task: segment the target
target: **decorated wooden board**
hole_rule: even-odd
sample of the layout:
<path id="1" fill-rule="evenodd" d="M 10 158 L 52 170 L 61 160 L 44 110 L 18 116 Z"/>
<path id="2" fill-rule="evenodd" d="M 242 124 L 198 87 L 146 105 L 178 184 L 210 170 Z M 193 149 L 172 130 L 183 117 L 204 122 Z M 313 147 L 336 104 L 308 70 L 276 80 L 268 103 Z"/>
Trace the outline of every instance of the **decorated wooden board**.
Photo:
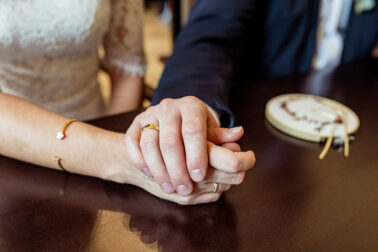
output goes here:
<path id="1" fill-rule="evenodd" d="M 343 139 L 347 136 L 354 133 L 358 130 L 360 123 L 358 116 L 351 109 L 340 103 L 333 100 L 322 97 L 304 94 L 285 94 L 273 98 L 267 103 L 265 113 L 267 119 L 274 127 L 287 134 L 300 139 L 316 142 L 321 142 L 327 140 L 330 136 Z"/>

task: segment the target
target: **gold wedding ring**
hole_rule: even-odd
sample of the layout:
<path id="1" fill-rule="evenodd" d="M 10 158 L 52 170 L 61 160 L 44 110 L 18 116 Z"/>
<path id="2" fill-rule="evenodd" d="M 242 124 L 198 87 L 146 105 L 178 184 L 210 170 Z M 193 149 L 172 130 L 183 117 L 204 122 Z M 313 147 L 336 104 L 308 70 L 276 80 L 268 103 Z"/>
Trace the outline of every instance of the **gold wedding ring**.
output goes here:
<path id="1" fill-rule="evenodd" d="M 141 131 L 143 132 L 148 129 L 153 129 L 159 131 L 159 126 L 155 124 L 148 124 L 144 126 L 143 126 Z"/>
<path id="2" fill-rule="evenodd" d="M 217 192 L 218 190 L 219 184 L 215 182 L 213 184 L 213 188 L 212 192 L 213 194 Z"/>

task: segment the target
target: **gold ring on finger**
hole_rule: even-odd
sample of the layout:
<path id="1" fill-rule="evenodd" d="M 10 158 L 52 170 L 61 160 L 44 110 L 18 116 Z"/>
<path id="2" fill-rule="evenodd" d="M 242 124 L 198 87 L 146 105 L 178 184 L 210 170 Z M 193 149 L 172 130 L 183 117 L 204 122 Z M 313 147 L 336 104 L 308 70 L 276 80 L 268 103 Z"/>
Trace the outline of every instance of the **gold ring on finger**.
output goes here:
<path id="1" fill-rule="evenodd" d="M 213 188 L 212 192 L 213 194 L 217 192 L 218 190 L 219 184 L 215 182 L 213 184 Z"/>
<path id="2" fill-rule="evenodd" d="M 147 125 L 143 126 L 141 131 L 144 132 L 144 131 L 149 129 L 153 129 L 159 132 L 159 126 L 155 124 L 145 124 Z"/>

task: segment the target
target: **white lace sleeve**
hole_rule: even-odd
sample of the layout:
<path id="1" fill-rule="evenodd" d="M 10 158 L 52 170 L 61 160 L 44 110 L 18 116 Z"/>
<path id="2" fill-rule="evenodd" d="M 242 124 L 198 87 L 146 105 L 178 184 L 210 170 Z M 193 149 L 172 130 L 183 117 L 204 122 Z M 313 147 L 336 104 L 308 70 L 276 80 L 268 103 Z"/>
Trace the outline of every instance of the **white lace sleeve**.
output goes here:
<path id="1" fill-rule="evenodd" d="M 103 60 L 103 64 L 106 69 L 109 70 L 113 67 L 127 75 L 131 75 L 144 76 L 146 71 L 146 65 L 143 48 L 143 23 L 144 5 L 142 0 L 112 0 L 111 24 L 104 40 L 105 56 Z"/>

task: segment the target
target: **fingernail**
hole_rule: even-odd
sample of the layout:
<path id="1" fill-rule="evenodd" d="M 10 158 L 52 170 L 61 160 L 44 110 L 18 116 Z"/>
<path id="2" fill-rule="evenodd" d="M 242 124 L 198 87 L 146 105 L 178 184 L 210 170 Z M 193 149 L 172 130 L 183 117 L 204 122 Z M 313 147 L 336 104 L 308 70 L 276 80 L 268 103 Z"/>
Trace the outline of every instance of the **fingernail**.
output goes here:
<path id="1" fill-rule="evenodd" d="M 199 182 L 203 180 L 203 175 L 201 170 L 200 169 L 196 169 L 191 171 L 191 175 L 192 179 L 196 182 Z"/>
<path id="2" fill-rule="evenodd" d="M 177 185 L 177 190 L 179 194 L 183 195 L 187 195 L 190 194 L 190 188 L 186 185 L 179 185 L 178 187 Z"/>
<path id="3" fill-rule="evenodd" d="M 241 131 L 242 130 L 242 126 L 237 127 L 231 128 L 228 130 L 232 133 L 237 133 Z"/>
<path id="4" fill-rule="evenodd" d="M 172 184 L 170 183 L 164 183 L 161 185 L 163 190 L 167 193 L 173 193 L 175 190 Z"/>
<path id="5" fill-rule="evenodd" d="M 153 178 L 153 176 L 149 169 L 150 168 L 145 167 L 147 168 L 143 168 L 143 170 L 142 170 L 145 175 L 151 178 Z"/>

